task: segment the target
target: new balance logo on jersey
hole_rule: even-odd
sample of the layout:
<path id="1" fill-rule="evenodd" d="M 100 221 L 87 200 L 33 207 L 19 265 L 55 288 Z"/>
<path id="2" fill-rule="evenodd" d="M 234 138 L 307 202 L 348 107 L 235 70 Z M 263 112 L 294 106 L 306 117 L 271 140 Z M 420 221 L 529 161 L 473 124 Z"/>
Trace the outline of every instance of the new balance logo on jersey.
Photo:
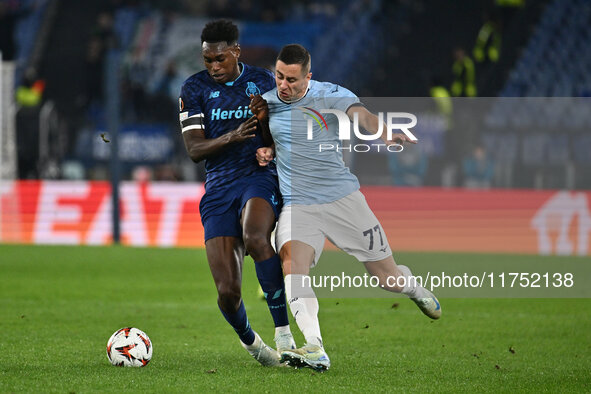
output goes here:
<path id="1" fill-rule="evenodd" d="M 218 98 L 220 94 L 220 92 L 218 91 L 212 91 L 209 96 L 209 99 L 216 98 Z"/>
<path id="2" fill-rule="evenodd" d="M 215 120 L 244 119 L 249 118 L 253 116 L 253 114 L 247 106 L 239 106 L 236 110 L 221 110 L 220 108 L 212 109 L 211 114 L 211 120 Z"/>

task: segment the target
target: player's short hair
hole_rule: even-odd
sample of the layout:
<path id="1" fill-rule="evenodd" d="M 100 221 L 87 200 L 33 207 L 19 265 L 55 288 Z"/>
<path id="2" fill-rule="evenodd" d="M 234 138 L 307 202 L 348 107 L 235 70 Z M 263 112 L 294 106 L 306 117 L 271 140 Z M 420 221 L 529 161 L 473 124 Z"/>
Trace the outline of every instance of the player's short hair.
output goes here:
<path id="1" fill-rule="evenodd" d="M 279 53 L 277 59 L 288 65 L 293 64 L 300 64 L 302 67 L 302 71 L 306 74 L 310 71 L 311 65 L 311 58 L 310 54 L 306 48 L 299 44 L 290 44 L 283 47 Z"/>
<path id="2" fill-rule="evenodd" d="M 229 20 L 218 20 L 207 23 L 202 31 L 201 38 L 201 43 L 206 42 L 210 43 L 225 42 L 228 46 L 237 44 L 239 36 L 238 27 L 234 23 Z"/>

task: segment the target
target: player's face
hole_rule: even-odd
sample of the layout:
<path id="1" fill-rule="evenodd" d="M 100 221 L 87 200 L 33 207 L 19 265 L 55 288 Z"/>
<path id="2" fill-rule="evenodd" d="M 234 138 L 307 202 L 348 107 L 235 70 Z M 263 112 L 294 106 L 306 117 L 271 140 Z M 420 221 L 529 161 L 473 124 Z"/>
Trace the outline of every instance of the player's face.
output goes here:
<path id="1" fill-rule="evenodd" d="M 202 45 L 202 53 L 205 66 L 210 76 L 218 83 L 224 83 L 232 81 L 238 77 L 240 73 L 238 65 L 238 59 L 240 55 L 240 48 L 237 44 L 229 46 L 224 42 L 211 43 L 205 42 Z"/>
<path id="2" fill-rule="evenodd" d="M 312 75 L 311 72 L 305 72 L 300 64 L 286 64 L 279 59 L 276 64 L 276 69 L 275 76 L 279 97 L 285 101 L 293 101 L 299 99 L 305 95 L 307 87 Z"/>

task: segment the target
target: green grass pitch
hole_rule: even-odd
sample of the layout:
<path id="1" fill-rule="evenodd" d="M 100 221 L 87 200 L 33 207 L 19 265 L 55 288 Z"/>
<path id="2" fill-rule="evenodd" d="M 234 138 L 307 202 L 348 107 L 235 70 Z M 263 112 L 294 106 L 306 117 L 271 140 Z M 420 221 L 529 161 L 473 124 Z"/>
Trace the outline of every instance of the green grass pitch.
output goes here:
<path id="1" fill-rule="evenodd" d="M 442 299 L 443 317 L 440 321 L 430 322 L 408 299 L 320 299 L 320 318 L 327 351 L 333 366 L 325 373 L 284 368 L 269 369 L 260 366 L 242 349 L 235 334 L 217 310 L 215 289 L 202 250 L 111 247 L 73 247 L 0 245 L 0 392 L 86 392 L 90 391 L 129 392 L 334 392 L 384 392 L 401 391 L 442 392 L 523 391 L 576 392 L 591 391 L 591 299 Z M 154 356 L 146 368 L 119 368 L 109 365 L 105 351 L 106 341 L 115 330 L 125 326 L 135 326 L 147 332 L 153 342 Z M 273 325 L 265 303 L 258 298 L 253 263 L 247 260 L 244 273 L 244 298 L 251 323 L 267 343 L 272 343 Z M 421 259 L 437 259 L 439 254 L 398 253 L 396 257 L 410 266 Z M 458 254 L 452 257 L 461 263 L 474 259 L 476 255 Z M 496 259 L 494 255 L 477 255 L 479 259 Z M 302 336 L 297 331 L 296 340 L 302 345 Z"/>

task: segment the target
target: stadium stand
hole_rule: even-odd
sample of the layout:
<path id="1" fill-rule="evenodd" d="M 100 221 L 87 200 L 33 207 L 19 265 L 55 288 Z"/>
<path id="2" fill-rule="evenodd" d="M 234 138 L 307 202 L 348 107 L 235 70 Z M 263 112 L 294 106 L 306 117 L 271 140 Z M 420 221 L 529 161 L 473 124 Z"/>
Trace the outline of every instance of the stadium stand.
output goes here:
<path id="1" fill-rule="evenodd" d="M 461 46 L 471 55 L 479 31 L 495 3 L 488 0 L 458 0 L 453 8 L 434 0 L 388 2 L 380 0 L 321 0 L 305 2 L 289 1 L 279 6 L 267 0 L 248 11 L 236 1 L 224 1 L 211 5 L 181 0 L 171 2 L 103 1 L 45 0 L 38 4 L 58 4 L 46 42 L 48 47 L 40 61 L 39 75 L 47 82 L 43 100 L 54 104 L 46 111 L 52 125 L 45 140 L 54 145 L 47 148 L 58 162 L 83 163 L 86 170 L 100 178 L 106 175 L 104 153 L 83 150 L 104 128 L 103 66 L 105 51 L 116 46 L 124 55 L 121 95 L 122 129 L 135 133 L 148 129 L 162 137 L 166 135 L 175 143 L 171 160 L 166 152 L 168 164 L 184 168 L 182 179 L 201 180 L 204 172 L 186 161 L 184 149 L 177 137 L 176 98 L 180 84 L 187 76 L 201 69 L 198 38 L 203 24 L 213 17 L 235 17 L 241 29 L 242 57 L 245 62 L 271 68 L 277 51 L 284 43 L 301 42 L 312 52 L 314 78 L 339 83 L 363 97 L 427 97 L 434 77 L 440 77 L 443 88 L 451 86 L 452 50 Z M 457 113 L 450 112 L 445 130 L 438 126 L 421 136 L 421 146 L 429 164 L 424 176 L 425 186 L 461 186 L 463 182 L 461 173 L 462 161 L 477 145 L 482 146 L 495 163 L 495 172 L 490 184 L 494 187 L 582 187 L 586 184 L 582 177 L 588 161 L 584 147 L 589 146 L 583 129 L 591 120 L 584 97 L 570 101 L 560 97 L 590 95 L 591 83 L 587 70 L 591 64 L 591 58 L 583 46 L 591 36 L 588 22 L 591 5 L 581 0 L 548 1 L 539 0 L 509 12 L 502 12 L 500 58 L 486 69 L 476 62 L 478 96 L 491 97 L 472 112 L 484 119 L 456 119 Z M 391 175 L 374 172 L 373 167 L 359 161 L 352 164 L 365 184 L 392 184 Z M 44 9 L 38 6 L 34 11 L 38 27 L 26 29 L 29 38 L 48 18 L 38 14 Z M 515 96 L 552 96 L 545 101 L 509 100 Z M 387 157 L 375 156 L 375 163 L 388 168 Z M 106 30 L 101 27 L 101 15 L 110 15 Z M 573 131 L 567 133 L 554 130 L 562 125 Z M 133 167 L 126 167 L 125 178 L 132 177 Z M 453 104 L 457 112 L 467 112 Z"/>
<path id="2" fill-rule="evenodd" d="M 2 12 L 4 16 L 1 23 L 11 24 L 8 18 L 12 18 L 16 21 L 12 35 L 15 49 L 14 60 L 16 64 L 15 81 L 15 85 L 20 84 L 25 69 L 29 66 L 37 66 L 31 63 L 31 57 L 34 48 L 39 40 L 39 31 L 50 2 L 49 0 L 22 0 L 17 2 L 5 2 L 4 5 L 6 9 Z M 2 39 L 11 39 L 9 34 Z M 3 59 L 7 60 L 7 54 L 5 54 Z"/>
<path id="3" fill-rule="evenodd" d="M 591 124 L 591 114 L 588 110 L 590 102 L 591 78 L 587 71 L 591 66 L 591 54 L 586 48 L 591 36 L 591 5 L 588 1 L 570 0 L 556 0 L 548 4 L 509 76 L 485 121 L 485 126 L 492 131 L 485 136 L 485 143 L 490 149 L 509 135 L 518 148 L 502 158 L 516 166 L 514 183 L 528 187 L 545 188 L 580 188 L 589 187 L 588 179 L 591 172 L 591 158 L 581 152 L 591 150 L 591 143 L 585 132 Z"/>
<path id="4" fill-rule="evenodd" d="M 511 72 L 508 80 L 500 94 L 503 97 L 574 97 L 591 95 L 591 75 L 588 71 L 591 67 L 591 52 L 585 49 L 591 40 L 591 3 L 584 0 L 555 0 L 549 4 L 528 43 L 516 66 Z"/>
<path id="5" fill-rule="evenodd" d="M 367 69 L 373 65 L 372 58 L 383 46 L 384 41 L 378 33 L 380 25 L 376 21 L 382 7 L 382 0 L 371 0 L 366 2 L 350 1 L 341 6 L 342 14 L 325 32 L 322 39 L 317 41 L 312 53 L 314 61 L 313 66 L 314 78 L 318 80 L 328 80 L 346 87 L 360 95 L 370 95 L 366 88 L 368 80 L 373 76 Z"/>
<path id="6" fill-rule="evenodd" d="M 17 51 L 15 60 L 17 65 L 15 78 L 15 82 L 18 86 L 22 78 L 24 71 L 29 64 L 29 60 L 36 42 L 39 39 L 38 34 L 46 11 L 50 2 L 49 0 L 44 0 L 40 1 L 34 0 L 22 0 L 17 11 L 19 15 L 19 19 L 14 32 L 14 38 L 17 43 Z"/>

